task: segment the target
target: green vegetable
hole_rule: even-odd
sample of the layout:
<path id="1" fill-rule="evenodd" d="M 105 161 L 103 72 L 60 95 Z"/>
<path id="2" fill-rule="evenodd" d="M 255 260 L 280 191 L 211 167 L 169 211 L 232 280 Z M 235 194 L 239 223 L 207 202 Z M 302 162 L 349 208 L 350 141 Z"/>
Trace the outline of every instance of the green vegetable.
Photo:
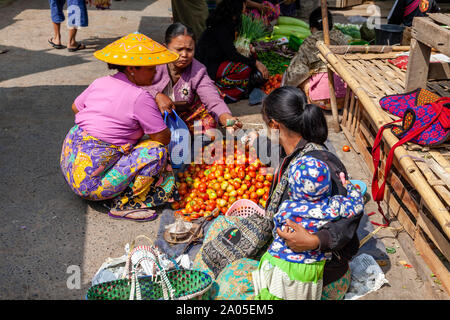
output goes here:
<path id="1" fill-rule="evenodd" d="M 287 58 L 282 56 L 272 51 L 264 51 L 258 53 L 258 60 L 262 62 L 267 68 L 269 72 L 270 75 L 281 74 L 286 70 L 289 65 L 290 61 L 291 60 Z"/>
<path id="2" fill-rule="evenodd" d="M 256 40 L 266 37 L 270 33 L 267 29 L 262 20 L 257 19 L 253 19 L 246 15 L 242 15 L 242 20 L 238 36 L 235 42 L 235 46 L 238 51 L 239 52 L 247 57 L 250 56 L 250 43 Z"/>
<path id="3" fill-rule="evenodd" d="M 300 39 L 304 39 L 308 37 L 311 33 L 309 29 L 306 29 L 302 27 L 297 26 L 285 25 L 281 25 L 277 26 L 274 26 L 273 31 L 273 35 L 282 35 L 287 36 L 294 35 Z"/>
<path id="4" fill-rule="evenodd" d="M 386 248 L 386 252 L 390 254 L 392 254 L 396 253 L 396 252 L 395 248 L 387 247 Z"/>
<path id="5" fill-rule="evenodd" d="M 277 24 L 280 25 L 285 25 L 300 26 L 309 30 L 310 27 L 308 23 L 302 20 L 291 17 L 281 16 L 278 19 Z"/>
<path id="6" fill-rule="evenodd" d="M 345 24 L 335 23 L 333 26 L 334 29 L 340 30 L 343 34 L 347 35 L 353 39 L 361 39 L 360 27 L 359 25 L 349 24 Z"/>

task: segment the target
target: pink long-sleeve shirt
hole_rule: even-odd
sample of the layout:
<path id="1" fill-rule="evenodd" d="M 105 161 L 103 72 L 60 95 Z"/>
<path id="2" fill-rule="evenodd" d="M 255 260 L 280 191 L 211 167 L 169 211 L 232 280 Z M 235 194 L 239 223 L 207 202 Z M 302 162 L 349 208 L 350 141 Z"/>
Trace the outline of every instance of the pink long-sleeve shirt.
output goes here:
<path id="1" fill-rule="evenodd" d="M 188 103 L 193 103 L 196 93 L 198 96 L 207 109 L 215 118 L 218 121 L 219 116 L 225 113 L 231 113 L 229 108 L 220 96 L 214 83 L 209 76 L 205 66 L 194 58 L 192 63 L 186 68 L 177 82 L 173 87 L 173 92 L 175 101 L 185 101 Z M 152 85 L 144 87 L 149 92 L 151 96 L 155 98 L 157 94 L 163 92 L 171 80 L 167 65 L 158 65 L 156 73 Z"/>

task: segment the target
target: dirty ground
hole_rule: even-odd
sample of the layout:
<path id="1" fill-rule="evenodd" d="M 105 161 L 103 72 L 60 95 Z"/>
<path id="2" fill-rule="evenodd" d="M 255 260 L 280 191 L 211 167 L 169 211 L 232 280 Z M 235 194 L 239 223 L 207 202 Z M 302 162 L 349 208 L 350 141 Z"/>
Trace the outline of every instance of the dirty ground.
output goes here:
<path id="1" fill-rule="evenodd" d="M 52 34 L 48 2 L 40 0 L 1 0 L 0 42 L 0 55 L 0 168 L 2 183 L 0 187 L 0 262 L 0 299 L 83 299 L 92 277 L 106 258 L 122 256 L 125 244 L 141 233 L 154 238 L 159 226 L 159 219 L 146 223 L 112 220 L 95 206 L 82 200 L 71 192 L 60 171 L 59 159 L 62 142 L 68 130 L 73 124 L 73 115 L 70 107 L 75 98 L 95 79 L 110 73 L 104 64 L 93 57 L 92 53 L 124 35 L 137 31 L 148 35 L 161 43 L 165 29 L 171 22 L 170 0 L 131 0 L 113 1 L 111 10 L 89 9 L 89 27 L 80 29 L 76 38 L 87 45 L 87 49 L 75 53 L 51 48 L 47 41 Z M 405 251 L 416 252 L 406 233 L 395 234 L 388 230 L 382 230 L 376 235 L 387 247 L 394 248 L 396 252 L 389 255 L 389 261 L 382 268 L 390 284 L 362 298 L 377 300 L 437 300 L 450 298 L 431 275 L 431 271 L 418 273 L 412 268 L 406 268 L 401 264 L 410 260 Z M 344 134 L 330 131 L 330 140 L 353 177 L 369 183 L 370 176 L 361 159 L 354 152 L 342 153 L 342 145 L 347 144 Z M 234 114 L 249 122 L 261 122 L 260 106 L 248 106 L 247 100 L 229 106 Z M 334 11 L 336 22 L 345 22 L 352 10 L 358 14 L 365 11 L 364 5 L 350 9 Z M 81 288 L 68 288 L 67 280 L 74 270 L 81 271 Z M 393 1 L 381 1 L 383 15 L 389 10 Z M 62 26 L 62 44 L 67 44 L 67 29 Z M 375 205 L 372 200 L 367 206 L 367 212 L 376 211 Z M 379 214 L 370 218 L 381 222 Z M 391 226 L 400 226 L 394 221 Z"/>

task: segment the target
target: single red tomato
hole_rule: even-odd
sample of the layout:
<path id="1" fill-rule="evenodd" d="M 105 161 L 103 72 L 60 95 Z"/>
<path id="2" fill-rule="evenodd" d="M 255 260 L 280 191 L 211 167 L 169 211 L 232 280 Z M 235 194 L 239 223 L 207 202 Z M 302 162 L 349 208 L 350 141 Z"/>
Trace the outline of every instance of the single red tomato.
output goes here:
<path id="1" fill-rule="evenodd" d="M 178 210 L 180 208 L 180 204 L 177 202 L 173 202 L 171 206 L 173 210 Z"/>
<path id="2" fill-rule="evenodd" d="M 198 213 L 195 213 L 191 214 L 190 218 L 192 219 L 196 219 L 199 218 L 199 214 Z"/>
<path id="3" fill-rule="evenodd" d="M 257 181 L 262 183 L 263 181 L 264 183 L 265 179 L 263 175 L 258 174 L 256 177 L 256 179 Z"/>
<path id="4" fill-rule="evenodd" d="M 206 191 L 207 187 L 206 183 L 203 183 L 203 182 L 199 184 L 198 189 L 201 193 L 207 192 Z"/>

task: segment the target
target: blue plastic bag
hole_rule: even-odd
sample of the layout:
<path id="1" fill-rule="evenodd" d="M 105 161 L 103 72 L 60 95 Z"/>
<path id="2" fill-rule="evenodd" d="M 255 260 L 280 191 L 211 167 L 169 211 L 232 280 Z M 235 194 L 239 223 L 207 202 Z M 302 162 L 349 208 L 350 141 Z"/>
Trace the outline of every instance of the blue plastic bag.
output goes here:
<path id="1" fill-rule="evenodd" d="M 177 169 L 181 167 L 182 164 L 186 162 L 186 161 L 190 155 L 190 135 L 189 130 L 187 126 L 184 122 L 177 114 L 174 109 L 170 114 L 166 110 L 164 113 L 164 121 L 171 132 L 171 141 L 168 146 L 168 149 L 173 168 Z M 178 146 L 175 150 L 173 149 Z"/>

